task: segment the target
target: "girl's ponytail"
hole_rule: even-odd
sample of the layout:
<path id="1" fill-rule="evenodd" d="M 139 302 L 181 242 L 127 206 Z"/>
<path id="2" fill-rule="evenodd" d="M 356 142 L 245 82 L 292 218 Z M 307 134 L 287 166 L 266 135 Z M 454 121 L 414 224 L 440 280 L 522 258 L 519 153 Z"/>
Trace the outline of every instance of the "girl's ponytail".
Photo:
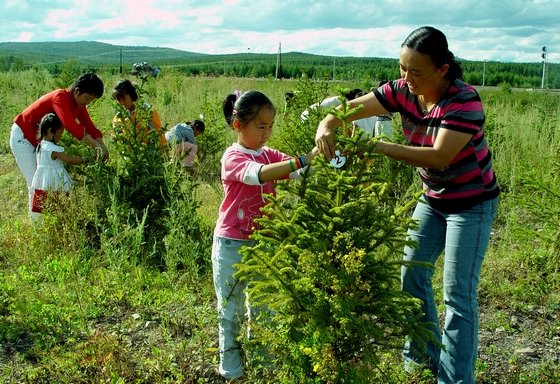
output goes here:
<path id="1" fill-rule="evenodd" d="M 236 93 L 232 93 L 228 95 L 227 95 L 223 102 L 223 113 L 226 121 L 229 127 L 230 126 L 231 127 L 233 123 L 233 114 L 235 103 L 238 97 Z"/>
<path id="2" fill-rule="evenodd" d="M 44 115 L 39 124 L 40 134 L 40 140 L 44 139 L 48 133 L 53 133 L 63 125 L 59 118 L 55 113 L 48 113 Z"/>

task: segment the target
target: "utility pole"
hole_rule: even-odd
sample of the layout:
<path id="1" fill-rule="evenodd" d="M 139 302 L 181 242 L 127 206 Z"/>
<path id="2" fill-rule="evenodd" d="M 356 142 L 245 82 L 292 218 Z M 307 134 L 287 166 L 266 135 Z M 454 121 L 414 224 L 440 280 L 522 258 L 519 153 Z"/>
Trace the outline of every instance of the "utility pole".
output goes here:
<path id="1" fill-rule="evenodd" d="M 547 57 L 547 53 L 546 46 L 543 46 L 541 55 L 543 64 L 542 78 L 541 85 L 541 89 L 544 89 L 545 83 L 546 67 Z"/>
<path id="2" fill-rule="evenodd" d="M 276 79 L 280 78 L 279 77 L 279 74 L 281 62 L 281 42 L 279 42 L 278 52 L 277 56 L 276 73 Z"/>
<path id="3" fill-rule="evenodd" d="M 485 79 L 486 63 L 486 59 L 484 59 L 483 64 L 483 70 L 482 85 L 484 88 L 485 84 Z"/>
<path id="4" fill-rule="evenodd" d="M 122 48 L 120 48 L 120 74 L 124 73 L 123 72 L 123 59 Z"/>
<path id="5" fill-rule="evenodd" d="M 336 57 L 333 57 L 333 71 L 332 80 L 335 81 L 335 77 L 336 61 Z"/>

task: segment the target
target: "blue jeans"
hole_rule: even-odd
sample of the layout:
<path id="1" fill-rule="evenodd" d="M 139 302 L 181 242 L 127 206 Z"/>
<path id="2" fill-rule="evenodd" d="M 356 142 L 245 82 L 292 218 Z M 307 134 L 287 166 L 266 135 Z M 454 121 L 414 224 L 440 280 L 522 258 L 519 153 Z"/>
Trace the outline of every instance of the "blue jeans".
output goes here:
<path id="1" fill-rule="evenodd" d="M 232 276 L 238 271 L 234 264 L 241 263 L 242 256 L 239 252 L 242 246 L 255 244 L 252 240 L 238 240 L 214 236 L 213 240 L 212 255 L 213 279 L 215 290 L 217 296 L 219 349 L 220 359 L 219 372 L 225 379 L 233 379 L 243 376 L 243 364 L 240 344 L 238 340 L 241 334 L 241 328 L 246 315 L 251 316 L 253 311 L 247 299 L 245 290 L 247 286 L 246 282 L 242 282 Z"/>
<path id="2" fill-rule="evenodd" d="M 405 368 L 418 364 L 426 366 L 438 374 L 438 383 L 443 384 L 459 383 L 468 384 L 475 382 L 474 376 L 478 339 L 478 311 L 477 290 L 482 262 L 489 243 L 492 225 L 495 218 L 498 204 L 498 197 L 481 203 L 471 208 L 455 213 L 444 213 L 436 210 L 424 202 L 418 202 L 412 217 L 418 222 L 418 228 L 408 230 L 408 237 L 417 242 L 417 248 L 405 247 L 404 260 L 426 262 L 434 266 L 440 254 L 444 251 L 443 290 L 443 298 L 446 310 L 443 334 L 441 333 L 432 285 L 433 268 L 403 266 L 401 273 L 402 289 L 423 301 L 422 307 L 424 314 L 423 320 L 433 324 L 434 338 L 443 345 L 444 350 L 436 343 L 428 343 L 424 352 L 416 342 L 406 339 L 403 352 Z"/>

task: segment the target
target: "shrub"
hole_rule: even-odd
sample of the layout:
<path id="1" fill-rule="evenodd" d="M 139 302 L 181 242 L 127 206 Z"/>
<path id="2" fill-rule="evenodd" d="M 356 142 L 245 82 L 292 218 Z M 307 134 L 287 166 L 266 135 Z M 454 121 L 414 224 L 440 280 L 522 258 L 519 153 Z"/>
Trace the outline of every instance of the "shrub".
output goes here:
<path id="1" fill-rule="evenodd" d="M 245 343 L 249 352 L 258 354 L 264 344 L 275 358 L 275 374 L 282 382 L 319 383 L 345 383 L 366 382 L 380 362 L 379 354 L 389 348 L 400 348 L 405 334 L 421 342 L 430 339 L 429 325 L 419 322 L 421 313 L 418 301 L 400 290 L 400 269 L 403 264 L 401 251 L 406 243 L 406 231 L 413 223 L 407 212 L 415 202 L 413 198 L 404 203 L 390 192 L 390 175 L 379 173 L 375 165 L 379 158 L 372 150 L 374 143 L 339 136 L 337 142 L 347 159 L 343 169 L 335 169 L 320 156 L 314 160 L 315 175 L 304 179 L 301 184 L 280 184 L 278 197 L 269 197 L 269 203 L 263 210 L 265 214 L 258 222 L 261 228 L 254 233 L 255 246 L 243 250 L 244 256 L 239 268 L 239 277 L 248 281 L 248 295 L 255 307 L 261 309 L 259 317 L 249 325 L 254 339 Z M 343 110 L 341 117 L 356 112 Z"/>

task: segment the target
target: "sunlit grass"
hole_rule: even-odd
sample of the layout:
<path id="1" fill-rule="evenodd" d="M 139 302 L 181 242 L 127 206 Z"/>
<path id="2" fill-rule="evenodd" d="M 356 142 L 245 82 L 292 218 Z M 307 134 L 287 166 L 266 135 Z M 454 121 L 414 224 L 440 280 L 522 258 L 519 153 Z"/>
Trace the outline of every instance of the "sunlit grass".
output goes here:
<path id="1" fill-rule="evenodd" d="M 161 241 L 167 241 L 167 268 L 154 268 L 142 263 L 142 258 L 130 257 L 133 247 L 143 250 L 136 223 L 121 223 L 115 239 L 92 225 L 104 213 L 92 210 L 98 202 L 78 184 L 62 210 L 46 215 L 44 227 L 31 226 L 27 218 L 27 192 L 25 183 L 9 150 L 9 122 L 0 132 L 0 188 L 3 202 L 0 217 L 0 381 L 29 383 L 120 382 L 156 383 L 165 382 L 205 383 L 220 382 L 214 371 L 217 360 L 217 338 L 215 302 L 210 268 L 210 250 L 205 241 L 199 248 L 186 242 L 191 234 L 180 230 Z M 549 181 L 550 188 L 558 192 L 557 176 L 549 170 L 558 160 L 560 144 L 560 105 L 558 95 L 485 91 L 482 96 L 487 114 L 487 130 L 499 182 L 503 189 L 500 208 L 490 247 L 483 267 L 480 286 L 481 303 L 489 308 L 524 310 L 540 309 L 545 315 L 560 309 L 559 278 L 545 261 L 550 260 L 553 246 L 542 237 L 547 229 L 537 211 L 528 206 L 529 199 L 538 201 L 543 192 L 527 185 L 526 180 Z M 220 102 L 226 94 L 235 90 L 259 89 L 271 97 L 281 111 L 284 92 L 296 84 L 288 81 L 215 78 L 188 78 L 170 73 L 147 84 L 147 90 L 165 126 L 192 119 L 203 113 L 210 118 L 208 130 L 216 137 L 225 136 L 222 145 L 231 142 L 231 132 L 227 131 L 220 113 Z M 0 98 L 5 106 L 0 111 L 0 118 L 7 123 L 35 98 L 52 89 L 55 80 L 44 72 L 0 73 L 4 86 L 0 90 Z M 194 195 L 199 204 L 196 210 L 205 236 L 210 237 L 223 193 L 214 169 L 213 175 L 197 175 Z M 102 75 L 107 89 L 103 99 L 90 107 L 94 119 L 103 131 L 108 128 L 114 113 L 110 92 L 120 75 Z M 518 379 L 525 383 L 537 383 L 548 377 L 558 377 L 558 367 L 543 362 L 536 373 L 524 372 L 521 365 L 509 380 Z M 404 380 L 398 351 L 391 351 L 384 355 L 381 368 L 395 383 Z M 488 379 L 492 366 L 479 365 L 479 382 L 501 382 Z M 174 225 L 180 225 L 188 212 L 177 200 Z M 558 337 L 559 328 L 558 319 L 550 322 L 549 337 Z M 560 203 L 548 195 L 541 201 L 558 208 Z M 247 382 L 259 382 L 259 378 L 250 372 Z M 434 287 L 441 287 L 441 277 L 438 273 Z M 420 374 L 417 382 L 430 382 Z M 280 116 L 277 131 L 283 129 Z M 186 175 L 181 182 L 189 183 Z"/>

